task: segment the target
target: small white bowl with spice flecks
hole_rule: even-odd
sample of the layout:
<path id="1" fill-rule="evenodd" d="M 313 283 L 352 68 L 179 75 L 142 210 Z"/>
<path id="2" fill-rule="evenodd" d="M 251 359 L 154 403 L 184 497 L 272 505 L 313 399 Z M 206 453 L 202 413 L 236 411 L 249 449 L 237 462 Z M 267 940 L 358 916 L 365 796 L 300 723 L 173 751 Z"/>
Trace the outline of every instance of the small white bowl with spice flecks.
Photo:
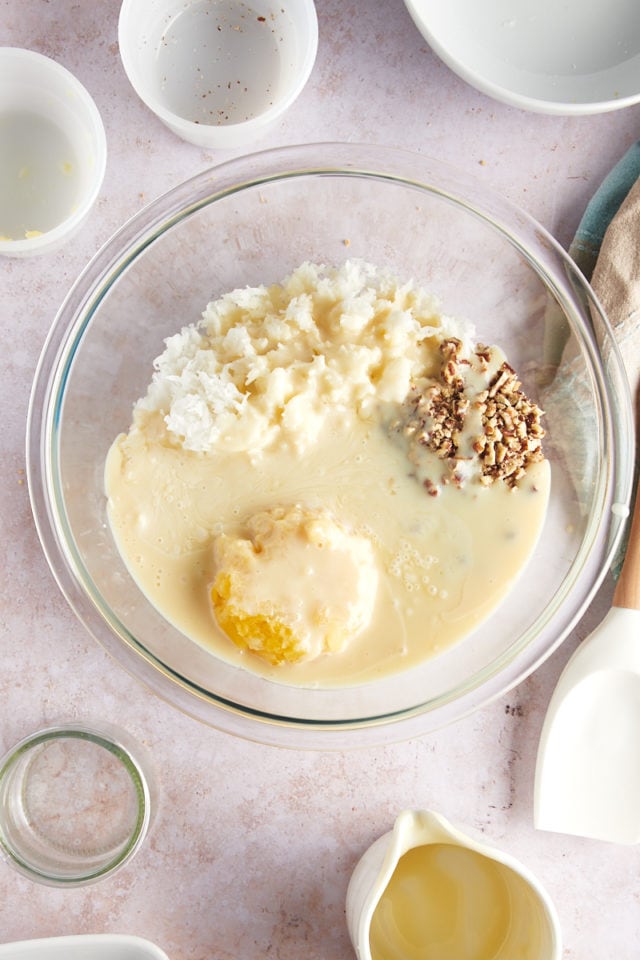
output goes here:
<path id="1" fill-rule="evenodd" d="M 121 6 L 118 32 L 121 61 L 132 87 L 148 108 L 178 137 L 204 148 L 225 149 L 250 144 L 259 139 L 300 95 L 312 72 L 318 45 L 318 21 L 313 0 L 292 0 L 286 4 L 269 0 L 127 0 Z"/>
<path id="2" fill-rule="evenodd" d="M 95 103 L 81 82 L 61 64 L 35 51 L 10 47 L 0 47 L 0 256 L 23 257 L 52 252 L 68 239 L 83 222 L 96 200 L 104 177 L 107 151 L 104 127 Z"/>

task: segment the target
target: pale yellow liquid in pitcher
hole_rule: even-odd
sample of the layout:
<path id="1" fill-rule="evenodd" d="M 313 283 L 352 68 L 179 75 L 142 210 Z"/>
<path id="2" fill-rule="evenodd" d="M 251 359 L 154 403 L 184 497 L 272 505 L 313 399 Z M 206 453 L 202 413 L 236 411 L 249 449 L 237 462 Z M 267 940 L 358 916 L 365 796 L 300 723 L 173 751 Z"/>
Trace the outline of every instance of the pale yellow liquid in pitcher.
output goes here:
<path id="1" fill-rule="evenodd" d="M 412 848 L 400 858 L 394 873 L 373 914 L 370 932 L 371 960 L 490 960 L 510 956 L 510 949 L 502 952 L 508 941 L 512 922 L 512 899 L 504 867 L 487 857 L 454 844 L 437 843 Z M 515 957 L 529 956 L 516 949 Z"/>

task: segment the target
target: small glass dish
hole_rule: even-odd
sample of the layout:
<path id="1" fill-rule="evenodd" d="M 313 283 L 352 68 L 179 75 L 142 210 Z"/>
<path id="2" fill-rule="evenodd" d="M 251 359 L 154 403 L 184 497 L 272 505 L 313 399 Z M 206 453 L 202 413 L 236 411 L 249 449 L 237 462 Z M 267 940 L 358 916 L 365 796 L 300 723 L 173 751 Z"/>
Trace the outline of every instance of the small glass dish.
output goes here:
<path id="1" fill-rule="evenodd" d="M 70 886 L 91 883 L 108 875 L 129 861 L 143 842 L 150 822 L 150 793 L 148 777 L 139 759 L 125 743 L 125 734 L 102 728 L 68 724 L 41 730 L 21 740 L 0 760 L 0 852 L 10 865 L 29 878 L 50 885 Z"/>

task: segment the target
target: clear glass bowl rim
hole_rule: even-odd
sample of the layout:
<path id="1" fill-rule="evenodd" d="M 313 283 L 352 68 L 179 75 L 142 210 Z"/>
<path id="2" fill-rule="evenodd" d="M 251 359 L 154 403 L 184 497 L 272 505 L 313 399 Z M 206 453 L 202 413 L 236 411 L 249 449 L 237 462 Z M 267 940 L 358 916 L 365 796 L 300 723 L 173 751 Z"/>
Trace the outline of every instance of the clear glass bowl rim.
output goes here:
<path id="1" fill-rule="evenodd" d="M 631 402 L 622 359 L 610 326 L 590 286 L 568 254 L 534 218 L 507 199 L 449 164 L 394 147 L 367 144 L 326 142 L 276 148 L 240 156 L 210 168 L 172 188 L 131 217 L 92 258 L 63 301 L 43 347 L 34 378 L 27 418 L 26 449 L 27 477 L 34 520 L 47 561 L 66 600 L 93 637 L 134 676 L 185 713 L 209 725 L 241 737 L 280 746 L 332 749 L 395 741 L 430 732 L 472 712 L 521 683 L 557 649 L 583 615 L 602 584 L 623 533 L 632 488 L 634 436 Z M 64 389 L 64 371 L 85 327 L 108 290 L 143 250 L 184 218 L 220 198 L 270 182 L 317 175 L 362 177 L 401 183 L 453 201 L 497 230 L 521 253 L 562 304 L 572 297 L 583 297 L 606 331 L 609 354 L 606 370 L 602 365 L 594 335 L 585 327 L 578 332 L 589 357 L 605 415 L 604 431 L 606 446 L 600 477 L 602 513 L 591 521 L 589 543 L 580 551 L 581 563 L 561 594 L 563 603 L 582 575 L 590 547 L 599 539 L 605 557 L 597 570 L 591 572 L 565 613 L 554 639 L 540 646 L 527 630 L 527 638 L 463 687 L 438 698 L 401 711 L 345 721 L 281 717 L 236 704 L 203 689 L 164 664 L 134 638 L 125 644 L 83 582 L 64 536 L 64 505 L 54 477 L 57 399 Z M 552 258 L 553 274 L 541 265 L 539 254 Z M 557 615 L 561 604 L 557 601 L 552 612 Z M 605 502 L 616 506 L 607 513 Z"/>

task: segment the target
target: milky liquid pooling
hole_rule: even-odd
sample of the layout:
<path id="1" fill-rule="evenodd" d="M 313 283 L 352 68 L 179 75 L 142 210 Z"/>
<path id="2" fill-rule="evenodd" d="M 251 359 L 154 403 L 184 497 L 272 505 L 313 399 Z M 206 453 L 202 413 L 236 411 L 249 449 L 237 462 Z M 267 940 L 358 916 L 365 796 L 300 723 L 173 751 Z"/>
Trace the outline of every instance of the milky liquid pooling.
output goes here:
<path id="1" fill-rule="evenodd" d="M 403 285 L 367 264 L 350 261 L 335 269 L 305 263 L 281 285 L 234 290 L 207 307 L 201 324 L 168 339 L 145 397 L 137 403 L 130 433 L 115 438 L 107 459 L 105 477 L 110 527 L 131 574 L 154 606 L 184 634 L 227 661 L 284 682 L 307 686 L 334 686 L 368 682 L 417 665 L 467 636 L 495 610 L 523 569 L 535 545 L 545 516 L 550 482 L 548 461 L 533 462 L 515 486 L 499 480 L 485 485 L 474 467 L 459 480 L 429 444 L 408 445 L 398 422 L 414 437 L 414 424 L 404 407 L 412 386 L 423 380 L 427 392 L 442 362 L 441 344 L 455 334 L 466 338 L 464 326 L 439 312 L 433 298 L 410 283 Z M 339 648 L 311 659 L 274 664 L 241 650 L 220 628 L 211 610 L 211 585 L 221 574 L 243 585 L 254 559 L 249 548 L 255 517 L 273 509 L 325 514 L 352 538 L 369 542 L 376 587 L 370 619 Z M 288 592 L 291 610 L 329 607 L 345 583 L 333 575 L 310 576 L 297 538 L 290 537 L 278 571 L 288 571 L 275 593 Z M 502 355 L 496 350 L 482 375 L 477 370 L 469 377 L 470 401 L 492 381 Z M 215 547 L 221 535 L 241 545 L 234 568 L 220 564 Z M 222 583 L 216 599 L 229 599 Z M 242 617 L 249 618 L 249 596 Z"/>

